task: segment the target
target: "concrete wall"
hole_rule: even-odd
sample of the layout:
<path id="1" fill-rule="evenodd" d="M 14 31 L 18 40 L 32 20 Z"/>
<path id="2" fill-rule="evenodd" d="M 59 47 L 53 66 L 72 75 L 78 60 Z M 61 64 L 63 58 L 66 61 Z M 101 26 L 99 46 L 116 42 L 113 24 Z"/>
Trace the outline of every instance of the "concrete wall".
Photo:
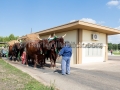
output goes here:
<path id="1" fill-rule="evenodd" d="M 64 35 L 65 34 L 67 35 L 64 37 L 64 41 L 70 41 L 72 44 L 72 42 L 77 43 L 77 30 L 71 30 L 73 31 L 69 31 L 58 33 L 54 33 L 59 37 L 60 37 Z M 73 54 L 71 58 L 71 64 L 76 64 L 76 54 L 77 56 L 76 48 L 72 48 L 73 51 L 72 52 Z M 48 38 L 49 35 L 45 35 L 43 36 L 39 36 L 42 38 Z M 60 63 L 61 61 L 62 60 L 58 60 L 56 61 Z"/>
<path id="2" fill-rule="evenodd" d="M 82 43 L 86 43 L 84 44 L 91 43 L 96 43 L 94 44 L 98 43 L 102 43 L 104 45 L 102 49 L 98 48 L 98 49 L 93 48 L 89 48 L 89 51 L 88 50 L 88 48 L 82 48 L 82 63 L 97 62 L 101 62 L 105 60 L 105 53 L 106 39 L 106 34 L 92 31 L 84 30 L 83 29 L 82 42 Z M 92 34 L 94 33 L 98 34 L 99 38 L 100 39 L 96 41 L 92 40 L 91 35 Z M 88 54 L 85 53 L 88 52 L 90 52 L 89 56 Z M 96 54 L 97 51 L 98 54 Z M 94 57 L 93 54 L 92 53 L 94 53 Z"/>

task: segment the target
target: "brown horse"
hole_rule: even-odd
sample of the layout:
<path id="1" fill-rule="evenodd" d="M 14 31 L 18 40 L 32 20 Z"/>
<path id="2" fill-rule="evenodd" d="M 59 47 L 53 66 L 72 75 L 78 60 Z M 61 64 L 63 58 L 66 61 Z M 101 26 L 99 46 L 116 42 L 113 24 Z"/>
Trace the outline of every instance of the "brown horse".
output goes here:
<path id="1" fill-rule="evenodd" d="M 9 56 L 11 61 L 12 60 L 13 52 L 12 51 L 13 45 L 9 45 L 9 47 L 8 58 Z"/>
<path id="2" fill-rule="evenodd" d="M 15 59 L 16 60 L 17 60 L 20 47 L 20 43 L 16 43 L 14 44 L 9 46 L 9 54 L 8 55 L 12 61 L 12 58 L 14 55 Z"/>
<path id="3" fill-rule="evenodd" d="M 43 40 L 35 40 L 37 41 L 32 41 L 27 43 L 26 46 L 26 52 L 27 58 L 26 63 L 28 66 L 28 58 L 32 59 L 34 62 L 34 67 L 36 67 L 36 65 L 40 63 L 42 67 L 43 65 L 43 61 L 45 57 L 45 52 L 47 52 L 47 50 L 46 43 L 49 41 Z"/>
<path id="4" fill-rule="evenodd" d="M 59 38 L 57 38 L 49 42 L 49 48 L 47 56 L 48 57 L 50 58 L 51 66 L 49 67 L 56 67 L 56 61 L 58 54 L 60 50 L 60 48 L 61 50 L 64 44 L 64 38 L 62 37 Z"/>

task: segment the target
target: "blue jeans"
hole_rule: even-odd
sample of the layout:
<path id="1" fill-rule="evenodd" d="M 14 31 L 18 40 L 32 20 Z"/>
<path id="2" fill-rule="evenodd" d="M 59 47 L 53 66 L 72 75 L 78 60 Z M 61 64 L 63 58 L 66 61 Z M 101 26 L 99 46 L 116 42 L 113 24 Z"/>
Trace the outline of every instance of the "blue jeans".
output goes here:
<path id="1" fill-rule="evenodd" d="M 62 57 L 61 70 L 62 68 L 62 74 L 70 74 L 70 58 L 72 57 Z"/>

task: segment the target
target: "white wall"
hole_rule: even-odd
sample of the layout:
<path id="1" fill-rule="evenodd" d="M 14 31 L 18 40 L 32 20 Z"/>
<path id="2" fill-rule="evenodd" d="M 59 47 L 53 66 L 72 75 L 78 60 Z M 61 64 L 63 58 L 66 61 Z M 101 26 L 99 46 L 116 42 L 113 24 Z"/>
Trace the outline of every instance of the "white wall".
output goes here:
<path id="1" fill-rule="evenodd" d="M 104 47 L 101 49 L 101 51 L 100 51 L 102 53 L 101 55 L 97 55 L 95 54 L 95 56 L 92 56 L 92 55 L 90 56 L 90 55 L 87 56 L 86 53 L 87 51 L 86 51 L 87 49 L 86 48 L 82 48 L 82 63 L 89 63 L 89 62 L 101 62 L 104 61 L 105 58 L 106 34 L 103 33 L 99 33 L 99 32 L 93 32 L 93 31 L 83 30 L 83 36 L 82 36 L 82 40 L 83 42 L 82 43 L 86 43 L 87 44 L 87 43 L 95 43 L 96 44 L 96 43 L 103 43 Z M 99 37 L 99 40 L 97 41 L 92 40 L 92 38 L 91 38 L 91 34 L 95 33 L 98 34 Z M 99 49 L 94 49 L 94 50 L 99 50 Z M 93 51 L 94 54 L 96 51 Z M 93 50 L 93 49 L 92 49 Z M 90 51 L 90 50 L 89 50 Z M 98 51 L 97 52 L 98 52 Z"/>
<path id="2" fill-rule="evenodd" d="M 64 35 L 65 34 L 67 35 L 64 37 L 64 41 L 68 41 L 77 43 L 77 30 L 71 30 L 73 31 L 69 31 L 58 33 L 54 33 L 59 37 L 60 37 Z M 76 54 L 77 56 L 76 52 L 76 48 L 72 48 L 72 54 L 73 52 L 71 59 L 71 64 L 75 64 L 76 62 Z M 46 36 L 39 36 L 42 38 L 48 38 L 49 35 L 44 35 Z M 61 62 L 61 60 L 57 60 L 57 62 Z"/>

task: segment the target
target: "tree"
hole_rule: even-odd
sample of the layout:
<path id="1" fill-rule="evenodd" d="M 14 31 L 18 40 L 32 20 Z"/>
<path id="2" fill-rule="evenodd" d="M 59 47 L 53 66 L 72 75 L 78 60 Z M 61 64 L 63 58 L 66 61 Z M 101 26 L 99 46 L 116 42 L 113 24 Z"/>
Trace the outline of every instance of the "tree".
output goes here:
<path id="1" fill-rule="evenodd" d="M 115 50 L 118 50 L 118 44 L 115 44 Z"/>
<path id="2" fill-rule="evenodd" d="M 9 40 L 15 40 L 15 36 L 12 34 L 9 35 Z"/>
<path id="3" fill-rule="evenodd" d="M 15 35 L 11 34 L 8 36 L 4 37 L 0 36 L 0 42 L 8 42 L 12 40 L 17 40 L 18 38 L 18 36 L 13 36 Z M 0 48 L 2 46 L 4 46 L 4 44 L 0 44 Z"/>
<path id="4" fill-rule="evenodd" d="M 120 50 L 120 42 L 118 45 L 118 50 Z"/>
<path id="5" fill-rule="evenodd" d="M 112 43 L 108 43 L 108 50 L 111 50 L 113 48 Z"/>
<path id="6" fill-rule="evenodd" d="M 118 45 L 116 44 L 111 45 L 114 47 L 111 49 L 115 50 L 118 50 Z"/>

